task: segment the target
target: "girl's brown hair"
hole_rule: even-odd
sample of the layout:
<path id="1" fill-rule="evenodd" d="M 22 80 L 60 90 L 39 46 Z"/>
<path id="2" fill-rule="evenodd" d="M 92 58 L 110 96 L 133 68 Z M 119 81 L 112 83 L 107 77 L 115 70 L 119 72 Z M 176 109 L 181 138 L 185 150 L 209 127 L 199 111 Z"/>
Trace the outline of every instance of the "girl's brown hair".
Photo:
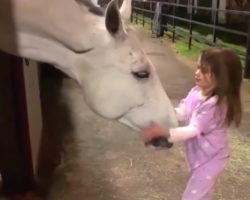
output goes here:
<path id="1" fill-rule="evenodd" d="M 242 66 L 239 57 L 235 52 L 230 49 L 222 48 L 209 48 L 202 51 L 200 59 L 201 67 L 201 72 L 206 72 L 210 71 L 215 80 L 216 85 L 212 92 L 211 96 L 218 95 L 218 100 L 217 104 L 221 104 L 225 99 L 227 103 L 227 112 L 225 121 L 226 125 L 230 126 L 233 121 L 238 128 L 241 121 L 242 115 L 242 109 L 240 91 L 242 79 Z"/>

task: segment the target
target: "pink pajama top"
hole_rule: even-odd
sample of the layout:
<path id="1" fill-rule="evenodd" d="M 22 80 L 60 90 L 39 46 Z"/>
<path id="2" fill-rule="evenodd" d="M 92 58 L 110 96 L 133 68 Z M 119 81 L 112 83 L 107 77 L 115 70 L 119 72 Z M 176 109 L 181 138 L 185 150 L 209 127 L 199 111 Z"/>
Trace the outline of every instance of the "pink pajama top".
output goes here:
<path id="1" fill-rule="evenodd" d="M 224 122 L 226 114 L 226 107 L 222 105 L 216 105 L 218 97 L 216 95 L 207 99 L 206 97 L 202 96 L 199 87 L 195 86 L 188 94 L 180 103 L 176 110 L 178 118 L 184 122 L 184 126 L 176 128 L 170 129 L 170 141 L 174 142 L 179 141 L 185 141 L 185 146 L 186 156 L 190 170 L 194 169 L 212 159 L 226 159 L 229 157 L 228 144 L 226 133 L 226 127 L 224 126 Z"/>

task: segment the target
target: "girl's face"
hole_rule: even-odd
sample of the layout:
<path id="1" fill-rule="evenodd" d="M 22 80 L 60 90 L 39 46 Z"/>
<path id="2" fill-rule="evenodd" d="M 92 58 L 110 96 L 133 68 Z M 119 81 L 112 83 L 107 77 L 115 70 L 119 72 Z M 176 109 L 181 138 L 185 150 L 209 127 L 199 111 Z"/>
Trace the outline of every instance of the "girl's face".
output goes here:
<path id="1" fill-rule="evenodd" d="M 198 87 L 202 90 L 204 94 L 207 94 L 212 91 L 215 85 L 213 76 L 212 75 L 210 71 L 211 70 L 208 70 L 205 72 L 201 70 L 201 65 L 200 56 L 197 61 L 197 67 L 195 73 L 195 82 Z"/>

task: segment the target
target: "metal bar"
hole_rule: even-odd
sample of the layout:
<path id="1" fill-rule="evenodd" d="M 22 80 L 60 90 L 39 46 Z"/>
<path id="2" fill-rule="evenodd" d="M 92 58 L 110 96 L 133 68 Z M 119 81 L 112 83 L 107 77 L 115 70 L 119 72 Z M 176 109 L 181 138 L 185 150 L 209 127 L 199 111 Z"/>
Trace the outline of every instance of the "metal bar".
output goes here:
<path id="1" fill-rule="evenodd" d="M 138 14 L 137 11 L 135 17 L 136 17 L 135 21 L 137 25 L 138 23 Z"/>
<path id="2" fill-rule="evenodd" d="M 226 32 L 235 34 L 247 37 L 248 35 L 247 33 L 240 31 L 233 30 L 219 26 L 216 26 L 216 29 L 219 30 Z M 198 25 L 204 26 L 209 28 L 213 28 L 215 26 L 208 24 L 204 23 L 193 20 L 192 23 Z M 185 19 L 180 17 L 175 16 L 166 14 L 161 14 L 164 16 L 170 17 L 172 18 L 174 17 L 176 19 L 181 20 L 179 21 L 189 22 L 189 19 Z M 140 8 L 136 7 L 135 6 L 135 10 L 140 10 Z M 149 11 L 148 12 L 152 13 L 153 12 Z M 147 12 L 147 11 L 146 9 L 145 12 Z"/>
<path id="3" fill-rule="evenodd" d="M 130 18 L 130 22 L 133 23 L 133 19 L 134 11 L 134 2 L 132 2 L 131 14 Z"/>
<path id="4" fill-rule="evenodd" d="M 216 11 L 228 13 L 241 14 L 246 15 L 250 15 L 250 11 L 245 11 L 233 10 L 225 9 L 227 10 L 223 9 L 213 9 L 208 7 L 196 6 L 192 6 L 192 8 L 194 8 L 198 10 Z M 190 6 L 183 4 L 172 3 L 166 2 L 162 2 L 162 4 L 167 5 L 175 5 L 177 7 L 182 7 L 187 8 Z M 144 1 L 146 2 L 142 1 L 134 0 L 134 1 L 146 3 L 157 3 L 154 1 Z"/>
<path id="5" fill-rule="evenodd" d="M 152 6 L 152 2 L 150 3 L 151 17 L 151 29 L 152 31 L 153 24 L 152 21 L 153 23 L 153 18 L 154 12 Z"/>
<path id="6" fill-rule="evenodd" d="M 142 22 L 143 28 L 145 23 L 144 14 L 145 4 L 143 4 L 142 17 Z"/>
<path id="7" fill-rule="evenodd" d="M 188 45 L 189 49 L 191 49 L 192 43 L 192 25 L 193 11 L 193 7 L 190 6 L 191 10 L 191 12 L 189 18 L 189 40 Z M 191 5 L 195 4 L 194 3 L 194 0 L 191 0 Z"/>
<path id="8" fill-rule="evenodd" d="M 215 14 L 214 18 L 213 21 L 214 19 L 213 30 L 213 39 L 212 40 L 215 45 L 216 41 L 216 27 L 218 23 L 218 10 L 216 10 L 214 14 Z M 216 8 L 218 9 L 219 8 L 220 0 L 217 0 Z"/>
<path id="9" fill-rule="evenodd" d="M 209 40 L 202 36 L 192 34 L 193 39 L 199 42 L 203 42 L 204 43 L 211 46 L 226 47 L 228 48 L 228 46 L 223 44 L 214 44 Z M 176 28 L 175 30 L 175 34 L 180 36 L 188 40 L 190 35 L 186 32 L 180 29 Z M 235 48 L 235 52 L 239 54 L 239 56 L 244 57 L 246 56 L 246 53 L 243 52 L 236 49 Z M 168 26 L 166 27 L 172 31 L 173 29 L 170 25 L 166 25 Z"/>
<path id="10" fill-rule="evenodd" d="M 173 28 L 172 33 L 173 37 L 172 38 L 172 42 L 175 42 L 175 17 L 173 17 L 172 24 Z M 175 16 L 176 12 L 176 7 L 177 6 L 173 5 L 173 16 Z M 176 0 L 175 1 L 176 3 Z"/>
<path id="11" fill-rule="evenodd" d="M 250 17 L 249 17 L 248 21 L 249 20 L 248 30 L 247 45 L 246 57 L 245 62 L 246 60 L 245 65 L 244 74 L 244 78 L 250 78 Z"/>
<path id="12" fill-rule="evenodd" d="M 153 13 L 155 12 L 150 10 L 140 8 L 138 7 L 134 7 L 135 10 L 140 10 L 138 11 L 143 10 L 145 12 L 154 14 Z M 150 9 L 151 9 L 151 8 L 150 7 Z"/>
<path id="13" fill-rule="evenodd" d="M 192 40 L 205 41 L 206 44 L 213 46 L 222 46 L 227 47 L 226 45 L 220 44 L 216 44 L 218 31 L 222 31 L 224 32 L 242 36 L 247 37 L 246 53 L 244 53 L 245 59 L 244 78 L 250 78 L 250 11 L 227 10 L 223 9 L 219 9 L 220 1 L 221 0 L 217 0 L 216 9 L 212 8 L 198 6 L 194 6 L 194 0 L 190 0 L 192 1 L 192 5 L 181 5 L 176 3 L 177 1 L 174 3 L 164 2 L 160 2 L 165 5 L 173 6 L 173 10 L 172 15 L 163 13 L 161 16 L 164 16 L 169 19 L 172 18 L 172 24 L 171 29 L 169 28 L 172 32 L 173 35 L 172 40 L 175 43 L 176 35 L 180 35 L 185 38 L 189 39 L 188 44 L 190 49 L 192 45 Z M 249 18 L 248 33 L 223 27 L 218 25 L 219 12 L 239 14 L 243 15 L 247 15 Z M 194 20 L 193 19 L 194 9 L 201 10 L 205 10 L 212 11 L 215 16 L 214 17 L 213 23 L 208 24 Z M 208 41 L 204 38 L 200 36 L 192 34 L 193 25 L 198 25 L 209 28 L 213 31 L 212 41 Z M 143 13 L 142 19 L 144 25 L 145 22 L 145 13 L 150 13 L 151 19 L 151 30 L 152 28 L 152 17 L 154 13 L 153 6 L 158 2 L 154 1 L 143 2 L 143 8 L 134 7 L 133 9 Z M 192 8 L 191 13 L 189 19 L 184 18 L 176 16 L 176 7 Z M 177 29 L 176 31 L 176 20 L 189 23 L 189 32 L 182 31 L 181 35 Z M 150 10 L 145 9 L 146 2 L 150 4 Z M 237 51 L 237 53 L 243 55 L 243 51 Z M 132 1 L 139 2 L 143 1 L 134 0 Z"/>
<path id="14" fill-rule="evenodd" d="M 240 31 L 233 30 L 219 26 L 216 26 L 216 29 L 219 30 L 226 32 L 231 33 L 238 35 L 239 35 L 247 37 L 247 33 Z M 192 23 L 198 25 L 205 26 L 203 27 L 213 28 L 213 25 L 207 24 L 193 20 Z M 189 20 L 179 17 L 176 17 L 175 15 L 175 18 L 181 21 L 189 22 Z M 169 15 L 167 16 L 172 17 L 174 16 Z"/>

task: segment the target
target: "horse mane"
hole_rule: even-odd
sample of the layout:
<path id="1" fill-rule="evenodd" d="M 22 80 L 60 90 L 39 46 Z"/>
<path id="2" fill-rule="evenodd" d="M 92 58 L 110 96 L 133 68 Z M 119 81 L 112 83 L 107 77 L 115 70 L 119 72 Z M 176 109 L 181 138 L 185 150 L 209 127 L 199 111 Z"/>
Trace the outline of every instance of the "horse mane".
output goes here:
<path id="1" fill-rule="evenodd" d="M 100 16 L 104 16 L 105 12 L 105 9 L 101 7 L 97 6 L 90 0 L 75 0 L 78 2 L 85 5 L 88 9 L 89 11 L 90 12 L 96 15 Z"/>

